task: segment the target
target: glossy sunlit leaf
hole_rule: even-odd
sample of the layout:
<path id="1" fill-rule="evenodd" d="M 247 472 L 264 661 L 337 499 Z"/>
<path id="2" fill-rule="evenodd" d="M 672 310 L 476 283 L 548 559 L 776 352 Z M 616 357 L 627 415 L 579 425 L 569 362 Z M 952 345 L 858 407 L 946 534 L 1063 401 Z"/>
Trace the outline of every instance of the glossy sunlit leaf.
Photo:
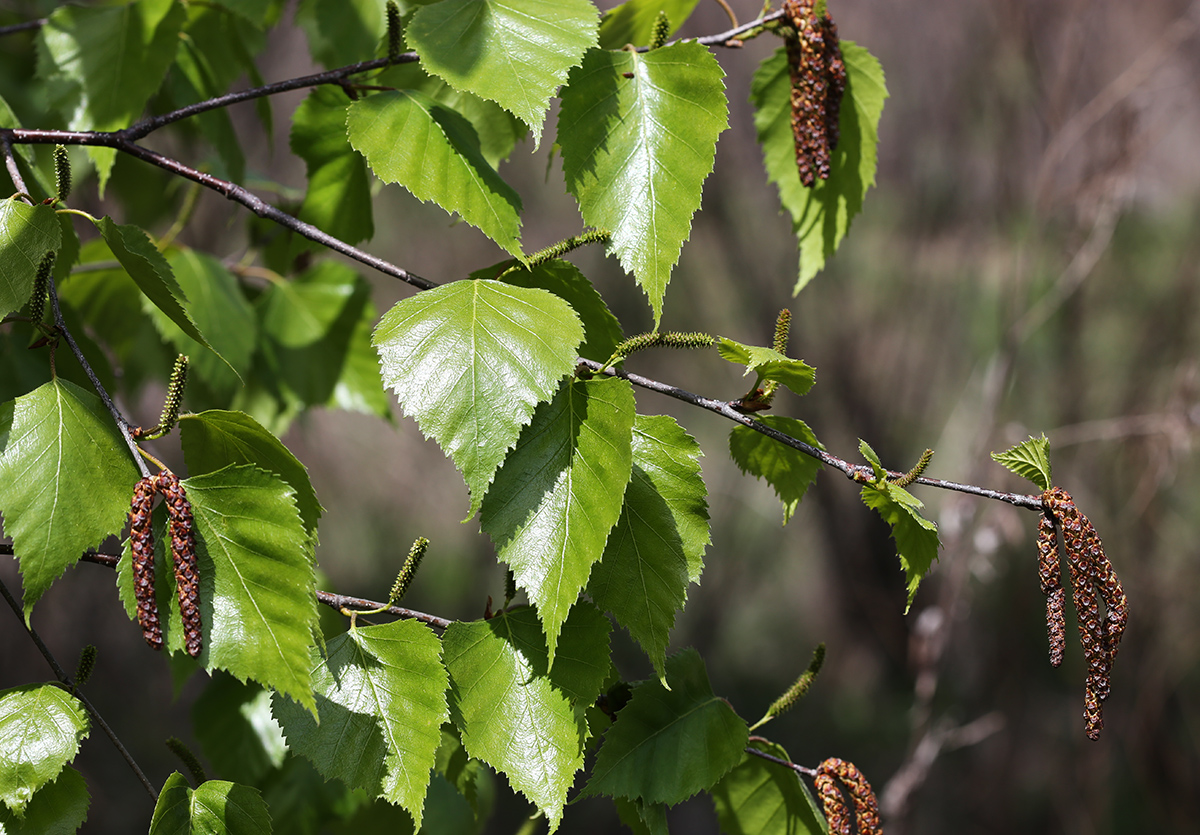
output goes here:
<path id="1" fill-rule="evenodd" d="M 804 395 L 810 390 L 815 382 L 815 369 L 801 360 L 789 358 L 773 349 L 759 346 L 749 346 L 721 336 L 717 343 L 718 353 L 729 362 L 746 366 L 746 374 L 753 370 L 764 380 L 770 380 L 783 384 L 798 395 Z"/>
<path id="2" fill-rule="evenodd" d="M 293 699 L 311 711 L 316 709 L 311 687 L 309 649 L 317 616 L 311 538 L 307 534 L 296 506 L 294 490 L 278 475 L 244 464 L 189 478 L 183 482 L 195 519 L 204 643 L 201 659 L 207 669 L 224 668 L 240 679 L 253 679 Z"/>
<path id="3" fill-rule="evenodd" d="M 40 30 L 38 73 L 51 87 L 59 87 L 58 109 L 67 119 L 72 130 L 116 130 L 130 126 L 140 115 L 149 99 L 162 83 L 174 59 L 186 13 L 184 5 L 173 0 L 141 0 L 135 3 L 83 7 L 65 4 L 54 11 Z M 103 192 L 117 151 L 109 148 L 88 148 L 89 155 L 96 163 Z"/>
<path id="4" fill-rule="evenodd" d="M 441 740 L 441 726 L 448 716 L 445 695 L 449 679 L 440 659 L 441 644 L 429 628 L 415 621 L 403 620 L 384 625 L 353 628 L 327 642 L 325 658 L 313 650 L 312 682 L 317 695 L 319 722 L 294 703 L 278 699 L 274 708 L 292 750 L 308 758 L 327 779 L 339 778 L 351 788 L 362 788 L 370 797 L 381 796 L 409 811 L 419 829 L 426 790 Z"/>
<path id="5" fill-rule="evenodd" d="M 37 792 L 19 817 L 6 806 L 0 804 L 0 832 L 4 835 L 74 835 L 86 820 L 90 798 L 85 779 L 76 769 L 67 765 L 56 778 Z"/>
<path id="6" fill-rule="evenodd" d="M 530 419 L 538 402 L 551 398 L 560 380 L 573 369 L 578 345 L 582 341 L 583 327 L 567 303 L 547 291 L 514 287 L 492 281 L 460 281 L 404 299 L 384 315 L 376 329 L 373 342 L 380 354 L 384 383 L 394 391 L 405 413 L 415 418 L 423 433 L 437 441 L 462 473 L 471 494 L 470 516 L 477 510 L 499 465 Z"/>
<path id="7" fill-rule="evenodd" d="M 351 145 L 366 158 L 372 170 L 384 181 L 401 184 L 422 201 L 432 200 L 449 213 L 456 213 L 514 256 L 522 257 L 519 243 L 521 200 L 515 191 L 504 182 L 483 156 L 475 129 L 463 116 L 418 91 L 406 90 L 376 94 L 351 104 L 346 124 Z"/>
<path id="8" fill-rule="evenodd" d="M 626 45 L 647 46 L 651 42 L 654 25 L 660 11 L 666 12 L 669 24 L 668 32 L 673 34 L 687 21 L 699 0 L 628 0 L 606 11 L 602 17 L 599 33 L 599 45 L 602 49 L 618 50 Z"/>
<path id="9" fill-rule="evenodd" d="M 1049 457 L 1049 443 L 1044 434 L 1039 438 L 1030 436 L 1028 440 L 1022 442 L 1003 452 L 991 454 L 992 459 L 1017 475 L 1029 480 L 1042 490 L 1048 490 L 1052 486 L 1051 465 Z"/>
<path id="10" fill-rule="evenodd" d="M 812 796 L 795 771 L 751 754 L 744 754 L 741 763 L 725 776 L 712 792 L 722 832 L 728 835 L 825 835 L 828 827 Z M 751 740 L 750 746 L 779 759 L 789 761 L 787 753 L 781 746 L 762 740 Z"/>
<path id="11" fill-rule="evenodd" d="M 314 533 L 323 510 L 319 503 L 306 468 L 276 437 L 251 417 L 241 412 L 212 410 L 201 413 L 185 415 L 180 420 L 181 445 L 191 475 L 210 473 L 230 465 L 251 464 L 276 474 L 295 491 L 297 505 L 306 531 L 310 534 Z"/>
<path id="12" fill-rule="evenodd" d="M 549 658 L 535 613 L 526 607 L 484 621 L 452 623 L 443 637 L 444 657 L 451 678 L 451 715 L 468 753 L 507 775 L 511 785 L 541 809 L 549 819 L 552 832 L 559 824 L 567 792 L 581 767 L 588 730 L 583 708 L 597 697 L 609 666 L 607 621 L 590 605 L 581 603 L 572 613 L 560 634 L 559 661 L 548 673 Z"/>
<path id="13" fill-rule="evenodd" d="M 36 793 L 57 777 L 67 763 L 75 758 L 81 741 L 89 735 L 89 717 L 81 703 L 60 687 L 48 684 L 37 684 L 0 691 L 0 803 L 20 817 Z"/>
<path id="14" fill-rule="evenodd" d="M 420 56 L 423 68 L 447 81 L 451 86 L 496 102 L 524 121 L 533 131 L 535 142 L 540 142 L 541 128 L 552 94 L 566 81 L 568 71 L 579 64 L 586 50 L 596 44 L 597 10 L 588 0 L 443 0 L 418 10 L 405 30 L 408 43 Z"/>
<path id="15" fill-rule="evenodd" d="M 611 612 L 647 652 L 659 677 L 665 674 L 666 649 L 676 610 L 683 608 L 691 572 L 688 565 L 694 560 L 698 579 L 705 544 L 709 543 L 706 489 L 699 470 L 700 446 L 669 416 L 637 416 L 633 429 L 633 472 L 625 494 L 621 516 L 608 539 L 601 562 L 594 567 L 587 591 L 598 606 Z"/>
<path id="16" fill-rule="evenodd" d="M 798 293 L 824 266 L 844 238 L 854 217 L 860 212 L 866 192 L 875 182 L 879 120 L 887 94 L 882 67 L 868 51 L 845 39 L 840 42 L 848 79 L 840 111 L 840 142 L 830 156 L 830 176 L 808 189 L 801 184 L 796 164 L 794 137 L 791 125 L 791 83 L 783 46 L 778 48 L 756 71 L 751 89 L 751 100 L 755 108 L 755 125 L 769 180 L 778 186 L 783 207 L 789 211 L 800 250 L 799 276 L 794 291 Z"/>
<path id="17" fill-rule="evenodd" d="M 730 455 L 743 472 L 765 480 L 770 484 L 783 504 L 783 524 L 787 524 L 822 466 L 819 460 L 781 443 L 761 433 L 744 426 L 737 426 L 731 432 L 729 440 Z M 819 449 L 824 447 L 804 422 L 793 418 L 775 415 L 763 415 L 758 419 L 765 425 Z"/>
<path id="18" fill-rule="evenodd" d="M 484 500 L 481 512 L 481 527 L 496 543 L 499 559 L 511 567 L 518 586 L 526 590 L 543 623 L 553 661 L 560 628 L 604 549 L 606 541 L 622 510 L 621 496 L 630 477 L 632 460 L 631 437 L 635 408 L 632 388 L 626 381 L 611 378 L 586 381 L 572 380 L 563 385 L 553 400 L 540 406 L 511 454 L 506 458 Z"/>
<path id="19" fill-rule="evenodd" d="M 712 170 L 717 138 L 727 125 L 728 111 L 721 67 L 705 47 L 690 41 L 644 53 L 591 50 L 564 89 L 557 133 L 568 191 L 577 198 L 585 223 L 611 232 L 610 249 L 648 295 L 657 324 L 671 271 L 690 232 L 692 216 L 699 207 L 703 182 Z"/>
<path id="20" fill-rule="evenodd" d="M 150 826 L 150 835 L 199 835 L 203 833 L 217 835 L 269 835 L 272 831 L 271 814 L 258 789 L 228 781 L 209 780 L 193 790 L 182 775 L 175 771 L 167 780 L 159 793 Z"/>
<path id="21" fill-rule="evenodd" d="M 374 236 L 369 179 L 363 157 L 352 148 L 346 134 L 346 112 L 350 101 L 344 91 L 332 86 L 316 87 L 294 112 L 290 137 L 290 149 L 306 163 L 308 186 L 298 217 L 346 243 L 354 243 Z"/>
<path id="22" fill-rule="evenodd" d="M 30 299 L 39 265 L 46 253 L 57 250 L 61 240 L 60 228 L 53 208 L 43 205 L 30 206 L 14 196 L 0 203 L 0 318 L 23 307 Z"/>
<path id="23" fill-rule="evenodd" d="M 282 766 L 287 753 L 287 746 L 281 729 L 271 713 L 271 700 L 269 691 L 251 682 L 242 682 L 230 675 L 218 671 L 192 706 L 191 716 L 195 735 L 206 759 L 213 767 L 218 777 L 248 784 L 257 784 L 270 772 Z"/>
<path id="24" fill-rule="evenodd" d="M 26 618 L 37 600 L 67 567 L 75 563 L 86 549 L 100 545 L 105 537 L 118 533 L 123 526 L 138 473 L 128 448 L 99 399 L 71 383 L 57 379 L 16 400 L 0 405 L 0 507 L 6 536 L 11 537 L 21 569 Z"/>
<path id="25" fill-rule="evenodd" d="M 940 544 L 936 525 L 919 514 L 923 504 L 905 489 L 889 482 L 883 481 L 878 483 L 863 485 L 860 496 L 867 506 L 877 511 L 890 526 L 901 564 L 906 574 L 907 594 L 906 613 L 911 606 L 920 582 L 930 569 L 937 556 Z"/>
<path id="26" fill-rule="evenodd" d="M 725 700 L 713 695 L 703 660 L 696 651 L 688 649 L 667 659 L 668 690 L 657 680 L 644 681 L 634 687 L 630 701 L 620 710 L 601 747 L 584 795 L 602 794 L 674 805 L 703 790 L 709 789 L 740 762 L 748 737 L 747 726 Z"/>

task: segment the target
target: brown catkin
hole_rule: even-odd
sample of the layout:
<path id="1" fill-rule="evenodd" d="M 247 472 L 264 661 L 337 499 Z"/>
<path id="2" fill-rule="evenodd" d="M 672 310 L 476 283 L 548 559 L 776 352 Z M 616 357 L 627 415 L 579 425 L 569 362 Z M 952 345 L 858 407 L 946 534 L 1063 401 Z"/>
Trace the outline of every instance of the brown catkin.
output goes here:
<path id="1" fill-rule="evenodd" d="M 1053 667 L 1060 666 L 1064 657 L 1065 643 L 1065 591 L 1061 585 L 1061 576 L 1056 537 L 1053 518 L 1043 514 L 1039 520 L 1037 547 L 1039 559 L 1039 574 L 1042 592 L 1047 596 L 1047 612 L 1046 616 L 1050 661 Z"/>
<path id="2" fill-rule="evenodd" d="M 826 760 L 818 769 L 814 781 L 828 824 L 830 835 L 851 835 L 851 816 L 846 803 L 837 785 L 835 774 L 832 768 L 826 767 L 832 762 L 841 762 L 833 760 Z"/>
<path id="3" fill-rule="evenodd" d="M 151 514 L 155 489 L 155 478 L 148 477 L 140 480 L 134 489 L 129 516 L 131 556 L 134 581 L 134 591 L 138 622 L 142 629 L 145 641 L 153 650 L 161 649 L 163 642 L 161 627 L 155 596 L 154 546 L 151 522 Z"/>
<path id="4" fill-rule="evenodd" d="M 855 808 L 855 820 L 859 835 L 881 835 L 882 831 L 879 809 L 875 795 L 868 781 L 852 762 L 831 758 L 822 763 L 822 767 L 829 766 L 838 777 L 849 792 Z"/>
<path id="5" fill-rule="evenodd" d="M 783 9 L 795 33 L 785 38 L 785 49 L 791 83 L 791 119 L 799 178 L 804 187 L 812 187 L 817 179 L 827 179 L 830 174 L 831 150 L 836 147 L 839 137 L 838 123 L 841 103 L 846 84 L 846 73 L 836 26 L 828 14 L 818 17 L 814 12 L 814 0 L 786 0 Z"/>
<path id="6" fill-rule="evenodd" d="M 184 634 L 185 650 L 193 659 L 200 654 L 202 647 L 202 634 L 200 610 L 199 584 L 192 509 L 185 492 L 177 476 L 169 470 L 163 470 L 156 478 L 157 489 L 163 494 L 169 520 L 169 531 L 176 584 Z"/>

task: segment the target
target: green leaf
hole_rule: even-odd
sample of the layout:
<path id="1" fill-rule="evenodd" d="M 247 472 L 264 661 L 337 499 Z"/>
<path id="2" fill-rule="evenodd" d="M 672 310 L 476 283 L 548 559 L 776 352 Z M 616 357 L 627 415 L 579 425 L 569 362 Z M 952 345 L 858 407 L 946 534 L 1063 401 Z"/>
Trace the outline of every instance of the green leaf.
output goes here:
<path id="1" fill-rule="evenodd" d="M 194 704 L 191 713 L 194 732 L 205 756 L 219 776 L 243 783 L 258 784 L 266 775 L 282 766 L 287 753 L 287 746 L 281 728 L 272 715 L 270 692 L 255 684 L 239 681 L 231 675 L 217 672 Z"/>
<path id="2" fill-rule="evenodd" d="M 274 710 L 293 751 L 307 757 L 327 779 L 339 778 L 350 787 L 364 789 L 370 797 L 381 796 L 407 810 L 420 828 L 425 795 L 441 738 L 441 726 L 448 716 L 445 695 L 449 680 L 441 662 L 441 643 L 427 627 L 415 621 L 400 621 L 384 625 L 353 628 L 329 641 L 324 659 L 313 649 L 312 681 L 317 697 L 319 721 L 292 703 L 277 699 Z"/>
<path id="3" fill-rule="evenodd" d="M 921 579 L 927 574 L 937 556 L 940 544 L 935 524 L 921 516 L 919 512 L 924 504 L 905 489 L 886 481 L 880 483 L 864 485 L 861 491 L 861 498 L 867 506 L 877 511 L 892 528 L 892 536 L 896 544 L 901 564 L 906 573 L 907 591 L 906 613 L 911 606 Z"/>
<path id="4" fill-rule="evenodd" d="M 627 44 L 645 46 L 650 44 L 654 25 L 660 10 L 667 13 L 669 24 L 669 34 L 673 34 L 687 21 L 699 0 L 628 0 L 605 12 L 601 20 L 599 34 L 599 47 L 608 50 L 619 50 Z"/>
<path id="5" fill-rule="evenodd" d="M 584 708 L 597 697 L 608 668 L 608 621 L 593 607 L 583 602 L 576 606 L 562 631 L 558 663 L 548 672 L 549 658 L 535 612 L 525 607 L 484 621 L 452 623 L 443 637 L 444 657 L 451 681 L 450 711 L 468 753 L 506 774 L 511 784 L 547 815 L 552 831 L 558 827 L 568 790 L 582 764 L 588 729 Z"/>
<path id="6" fill-rule="evenodd" d="M 991 453 L 992 459 L 1017 475 L 1027 479 L 1044 491 L 1052 487 L 1051 465 L 1049 457 L 1049 443 L 1044 434 L 1039 439 L 1030 435 L 1030 438 L 1001 453 Z"/>
<path id="7" fill-rule="evenodd" d="M 679 43 L 647 53 L 590 51 L 563 91 L 558 130 L 567 190 L 577 198 L 585 223 L 612 233 L 609 247 L 649 297 L 657 325 L 671 271 L 690 232 L 692 216 L 699 207 L 703 182 L 712 170 L 717 138 L 727 126 L 727 109 L 722 70 L 707 48 L 693 42 Z"/>
<path id="8" fill-rule="evenodd" d="M 34 604 L 67 567 L 77 562 L 82 553 L 122 529 L 138 474 L 125 443 L 99 399 L 71 383 L 57 379 L 14 401 L 0 405 L 0 506 L 6 535 L 11 537 L 21 568 L 26 620 Z"/>
<path id="9" fill-rule="evenodd" d="M 630 478 L 632 460 L 631 435 L 636 410 L 631 386 L 625 381 L 611 378 L 566 382 L 552 401 L 541 406 L 498 472 L 481 508 L 481 527 L 496 543 L 499 559 L 511 567 L 518 585 L 526 590 L 543 623 L 553 662 L 560 628 L 596 562 L 602 556 L 607 537 L 621 514 L 621 497 Z"/>
<path id="10" fill-rule="evenodd" d="M 504 182 L 483 156 L 475 129 L 464 117 L 421 92 L 408 90 L 377 94 L 353 103 L 348 110 L 347 125 L 350 144 L 366 158 L 373 171 L 384 181 L 401 184 L 422 201 L 432 200 L 448 212 L 455 213 L 482 231 L 513 256 L 522 257 L 519 241 L 521 201 L 516 192 Z M 397 136 L 403 136 L 406 141 L 396 142 Z"/>
<path id="11" fill-rule="evenodd" d="M 96 224 L 114 256 L 150 301 L 188 336 L 205 347 L 213 348 L 196 327 L 187 311 L 182 307 L 181 302 L 187 300 L 174 275 L 168 262 L 151 242 L 145 232 L 136 226 L 115 224 L 109 217 L 102 217 Z"/>
<path id="12" fill-rule="evenodd" d="M 214 472 L 230 465 L 250 464 L 276 474 L 295 492 L 296 504 L 307 534 L 314 535 L 322 510 L 306 468 L 279 439 L 251 417 L 241 412 L 211 410 L 198 414 L 184 415 L 180 420 L 181 443 L 189 473 L 199 475 Z"/>
<path id="13" fill-rule="evenodd" d="M 451 86 L 496 102 L 530 126 L 536 143 L 540 144 L 541 128 L 552 95 L 567 79 L 568 71 L 579 64 L 585 52 L 596 44 L 598 22 L 596 8 L 587 0 L 444 0 L 418 9 L 405 31 L 408 44 L 419 54 L 422 66 L 429 72 L 446 80 Z"/>
<path id="14" fill-rule="evenodd" d="M 886 476 L 886 471 L 879 456 L 865 440 L 859 439 L 859 452 L 869 463 L 873 471 L 874 476 L 876 480 L 883 480 Z"/>
<path id="15" fill-rule="evenodd" d="M 786 386 L 798 395 L 805 395 L 815 383 L 815 369 L 801 360 L 789 358 L 770 348 L 755 346 L 749 346 L 721 336 L 717 343 L 718 353 L 729 362 L 746 366 L 746 374 L 753 370 L 763 379 L 777 382 Z"/>
<path id="16" fill-rule="evenodd" d="M 38 267 L 46 253 L 57 250 L 61 241 L 60 227 L 53 209 L 45 205 L 30 206 L 14 196 L 0 203 L 0 318 L 22 308 L 31 298 Z"/>
<path id="17" fill-rule="evenodd" d="M 369 179 L 363 159 L 352 147 L 346 134 L 346 118 L 349 101 L 345 93 L 334 86 L 316 87 L 293 114 L 290 142 L 291 150 L 306 162 L 308 186 L 298 217 L 331 235 L 351 244 L 373 237 L 374 230 Z"/>
<path id="18" fill-rule="evenodd" d="M 584 792 L 585 796 L 602 794 L 673 805 L 713 786 L 740 762 L 749 735 L 746 725 L 725 700 L 713 695 L 702 658 L 690 648 L 667 659 L 668 690 L 657 680 L 645 681 L 635 686 L 629 703 L 620 710 L 598 753 L 592 776 Z"/>
<path id="19" fill-rule="evenodd" d="M 787 524 L 822 466 L 820 461 L 792 448 L 788 447 L 761 433 L 744 426 L 737 426 L 730 432 L 729 443 L 730 455 L 742 472 L 764 479 L 770 484 L 783 504 L 783 524 Z M 803 421 L 783 416 L 763 415 L 759 419 L 763 424 L 819 449 L 825 448 Z"/>
<path id="20" fill-rule="evenodd" d="M 296 21 L 305 32 L 313 59 L 328 68 L 338 67 L 373 58 L 386 28 L 384 10 L 385 4 L 379 0 L 301 0 L 296 12 Z"/>
<path id="21" fill-rule="evenodd" d="M 40 29 L 38 44 L 38 75 L 59 93 L 58 110 L 70 119 L 71 130 L 118 130 L 129 126 L 140 115 L 149 99 L 162 83 L 175 56 L 186 13 L 184 5 L 173 0 L 141 0 L 135 3 L 99 7 L 59 6 Z M 88 148 L 89 155 L 96 162 L 102 194 L 117 152 L 112 148 Z"/>
<path id="22" fill-rule="evenodd" d="M 381 378 L 378 356 L 372 344 L 372 329 L 379 316 L 375 307 L 368 299 L 363 305 L 362 313 L 350 334 L 340 374 L 334 384 L 333 392 L 326 404 L 330 407 L 372 415 L 392 421 L 390 401 Z"/>
<path id="23" fill-rule="evenodd" d="M 269 835 L 272 831 L 270 814 L 260 792 L 255 788 L 225 781 L 209 780 L 193 790 L 179 772 L 174 772 L 167 780 L 159 794 L 150 826 L 150 835 L 198 835 L 203 832 L 224 835 Z"/>
<path id="24" fill-rule="evenodd" d="M 669 835 L 666 817 L 666 808 L 664 804 L 647 804 L 640 800 L 633 800 L 626 798 L 613 798 L 621 822 L 633 831 L 634 835 Z"/>
<path id="25" fill-rule="evenodd" d="M 755 126 L 769 180 L 778 186 L 783 207 L 790 212 L 800 251 L 799 277 L 793 292 L 798 293 L 825 265 L 849 230 L 850 222 L 860 212 L 866 192 L 875 182 L 879 120 L 887 94 L 882 67 L 871 54 L 851 41 L 842 40 L 841 46 L 848 79 L 839 114 L 840 142 L 830 156 L 830 176 L 808 189 L 801 184 L 796 166 L 794 138 L 791 125 L 791 86 L 784 48 L 780 46 L 756 71 L 751 88 L 751 100 L 755 108 Z"/>
<path id="26" fill-rule="evenodd" d="M 536 404 L 553 396 L 562 377 L 571 372 L 584 329 L 569 305 L 551 293 L 488 281 L 460 281 L 413 296 L 396 304 L 380 321 L 372 341 L 379 352 L 384 383 L 394 391 L 404 412 L 415 418 L 422 432 L 436 441 L 453 460 L 471 492 L 470 518 L 478 508 L 499 465 L 531 418 Z"/>
<path id="27" fill-rule="evenodd" d="M 264 329 L 282 346 L 288 348 L 300 348 L 308 346 L 324 338 L 355 294 L 357 273 L 344 267 L 336 271 L 314 269 L 290 281 L 273 282 L 264 294 L 260 303 Z"/>
<path id="28" fill-rule="evenodd" d="M 587 591 L 598 606 L 611 612 L 647 652 L 659 677 L 665 676 L 666 650 L 676 611 L 684 605 L 693 562 L 698 580 L 704 549 L 709 541 L 706 491 L 698 462 L 701 452 L 698 444 L 670 416 L 636 417 L 633 434 L 633 472 L 625 494 L 621 516 L 607 540 L 602 561 L 593 568 Z"/>
<path id="29" fill-rule="evenodd" d="M 34 186 L 33 193 L 28 195 L 35 200 L 40 200 L 47 196 L 53 196 L 53 185 L 38 165 L 33 145 L 25 144 L 15 144 L 11 146 L 19 171 L 25 178 L 27 187 Z M 0 95 L 0 128 L 21 128 L 22 124 L 5 99 Z M 11 182 L 11 178 L 4 172 L 1 182 Z M 17 187 L 13 184 L 14 192 Z"/>
<path id="30" fill-rule="evenodd" d="M 57 777 L 67 763 L 75 758 L 81 741 L 89 735 L 89 716 L 77 699 L 58 686 L 47 684 L 35 684 L 0 691 L 0 802 L 19 817 L 23 817 L 27 806 L 38 791 Z"/>
<path id="31" fill-rule="evenodd" d="M 744 754 L 741 763 L 722 779 L 712 791 L 721 830 L 728 835 L 825 835 L 828 827 L 812 796 L 795 771 L 749 754 Z M 780 759 L 791 761 L 787 753 L 781 746 L 762 740 L 751 740 L 750 746 Z"/>
<path id="32" fill-rule="evenodd" d="M 317 710 L 311 688 L 309 649 L 317 616 L 311 538 L 307 534 L 296 506 L 294 490 L 275 474 L 244 464 L 185 479 L 183 485 L 193 507 L 201 584 L 201 612 L 204 629 L 204 649 L 201 657 L 206 669 L 224 668 L 241 680 L 251 678 L 290 697 L 311 711 Z"/>
<path id="33" fill-rule="evenodd" d="M 74 835 L 86 819 L 90 797 L 84 777 L 74 768 L 66 766 L 55 779 L 39 790 L 25 808 L 23 818 L 16 815 L 5 806 L 0 805 L 0 832 L 4 835 Z"/>

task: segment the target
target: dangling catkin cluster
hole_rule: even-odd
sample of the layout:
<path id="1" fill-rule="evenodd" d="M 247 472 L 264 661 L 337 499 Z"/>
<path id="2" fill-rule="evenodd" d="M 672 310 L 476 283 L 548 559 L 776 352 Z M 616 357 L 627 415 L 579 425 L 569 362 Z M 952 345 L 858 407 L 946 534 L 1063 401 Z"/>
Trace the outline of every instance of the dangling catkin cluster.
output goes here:
<path id="1" fill-rule="evenodd" d="M 1079 511 L 1069 493 L 1053 486 L 1042 494 L 1043 505 L 1061 527 L 1068 564 L 1081 642 L 1087 667 L 1085 690 L 1085 729 L 1089 739 L 1096 740 L 1103 726 L 1102 702 L 1109 696 L 1112 664 L 1128 620 L 1128 601 L 1092 523 Z M 1060 663 L 1065 637 L 1063 614 L 1064 591 L 1061 587 L 1053 524 L 1043 519 L 1038 533 L 1039 567 L 1043 590 L 1048 596 L 1047 623 L 1050 639 L 1052 664 Z M 1098 602 L 1103 600 L 1105 615 L 1101 620 Z"/>
<path id="2" fill-rule="evenodd" d="M 838 783 L 839 781 L 848 792 L 854 805 L 854 820 L 859 835 L 883 835 L 878 805 L 874 792 L 863 774 L 850 762 L 830 757 L 819 765 L 815 779 L 815 784 L 828 822 L 830 835 L 851 835 L 851 817 Z"/>
<path id="3" fill-rule="evenodd" d="M 162 634 L 155 597 L 154 545 L 151 524 L 151 513 L 155 489 L 155 477 L 148 477 L 140 480 L 135 487 L 129 516 L 131 555 L 134 580 L 134 589 L 138 622 L 142 629 L 145 641 L 153 649 L 157 650 L 162 648 Z"/>
<path id="4" fill-rule="evenodd" d="M 827 13 L 819 17 L 814 12 L 815 0 L 786 0 L 783 8 L 796 34 L 785 37 L 785 47 L 791 82 L 792 127 L 795 143 L 797 166 L 801 184 L 811 188 L 817 179 L 829 179 L 831 152 L 838 144 L 840 107 L 846 84 L 846 70 L 842 57 L 836 25 Z"/>

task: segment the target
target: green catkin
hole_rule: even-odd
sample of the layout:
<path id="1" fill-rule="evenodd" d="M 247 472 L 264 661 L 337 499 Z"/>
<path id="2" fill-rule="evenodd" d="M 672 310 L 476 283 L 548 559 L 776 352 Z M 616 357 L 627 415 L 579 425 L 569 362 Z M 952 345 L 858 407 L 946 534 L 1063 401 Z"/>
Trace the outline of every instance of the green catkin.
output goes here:
<path id="1" fill-rule="evenodd" d="M 782 714 L 792 707 L 800 698 L 806 695 L 823 664 L 826 649 L 825 644 L 821 643 L 815 648 L 812 658 L 808 667 L 786 691 L 770 705 L 764 717 L 755 727 Z"/>
<path id="2" fill-rule="evenodd" d="M 388 45 L 388 62 L 394 63 L 398 60 L 401 50 L 400 10 L 395 0 L 389 0 L 386 5 L 386 10 Z"/>
<path id="3" fill-rule="evenodd" d="M 140 433 L 140 436 L 150 440 L 162 437 L 168 433 L 178 421 L 187 380 L 188 360 L 187 355 L 179 354 L 176 359 L 168 385 L 168 391 L 160 417 L 159 425 L 148 432 Z"/>
<path id="4" fill-rule="evenodd" d="M 412 582 L 428 547 L 430 541 L 424 537 L 418 537 L 411 546 L 410 551 L 403 566 L 394 583 L 389 598 L 389 606 L 397 603 L 403 598 Z"/>
<path id="5" fill-rule="evenodd" d="M 56 200 L 65 202 L 69 195 L 72 187 L 71 172 L 67 149 L 61 145 L 56 145 L 54 151 L 54 161 L 56 184 Z"/>
<path id="6" fill-rule="evenodd" d="M 89 679 L 94 669 L 97 655 L 97 649 L 94 645 L 90 644 L 81 649 L 77 665 L 74 680 L 75 687 L 80 687 L 85 685 Z"/>
<path id="7" fill-rule="evenodd" d="M 903 475 L 895 478 L 889 479 L 895 485 L 901 487 L 907 487 L 920 477 L 929 464 L 934 453 L 933 449 L 926 449 L 915 466 L 909 471 Z"/>
<path id="8" fill-rule="evenodd" d="M 711 335 L 700 332 L 672 332 L 661 332 L 643 333 L 627 339 L 617 345 L 612 356 L 605 365 L 606 368 L 636 352 L 653 347 L 665 347 L 694 349 L 711 347 L 716 340 Z"/>
<path id="9" fill-rule="evenodd" d="M 650 50 L 654 50 L 664 46 L 670 33 L 670 25 L 668 15 L 664 10 L 660 10 L 654 23 L 652 37 L 650 46 Z"/>
<path id="10" fill-rule="evenodd" d="M 204 769 L 195 754 L 177 737 L 169 737 L 165 742 L 167 748 L 179 758 L 191 775 L 194 785 L 199 786 L 204 783 L 207 779 Z"/>
<path id="11" fill-rule="evenodd" d="M 559 257 L 569 252 L 588 244 L 608 241 L 611 237 L 609 232 L 602 230 L 591 230 L 580 235 L 569 238 L 533 253 L 527 260 L 529 267 L 531 268 Z"/>
<path id="12" fill-rule="evenodd" d="M 47 252 L 43 257 L 37 269 L 34 287 L 29 303 L 30 317 L 34 323 L 39 323 L 43 319 L 49 281 L 55 260 L 55 252 Z"/>
<path id="13" fill-rule="evenodd" d="M 789 309 L 785 308 L 778 313 L 773 342 L 773 349 L 778 353 L 786 355 L 786 351 L 789 337 L 791 314 Z"/>

